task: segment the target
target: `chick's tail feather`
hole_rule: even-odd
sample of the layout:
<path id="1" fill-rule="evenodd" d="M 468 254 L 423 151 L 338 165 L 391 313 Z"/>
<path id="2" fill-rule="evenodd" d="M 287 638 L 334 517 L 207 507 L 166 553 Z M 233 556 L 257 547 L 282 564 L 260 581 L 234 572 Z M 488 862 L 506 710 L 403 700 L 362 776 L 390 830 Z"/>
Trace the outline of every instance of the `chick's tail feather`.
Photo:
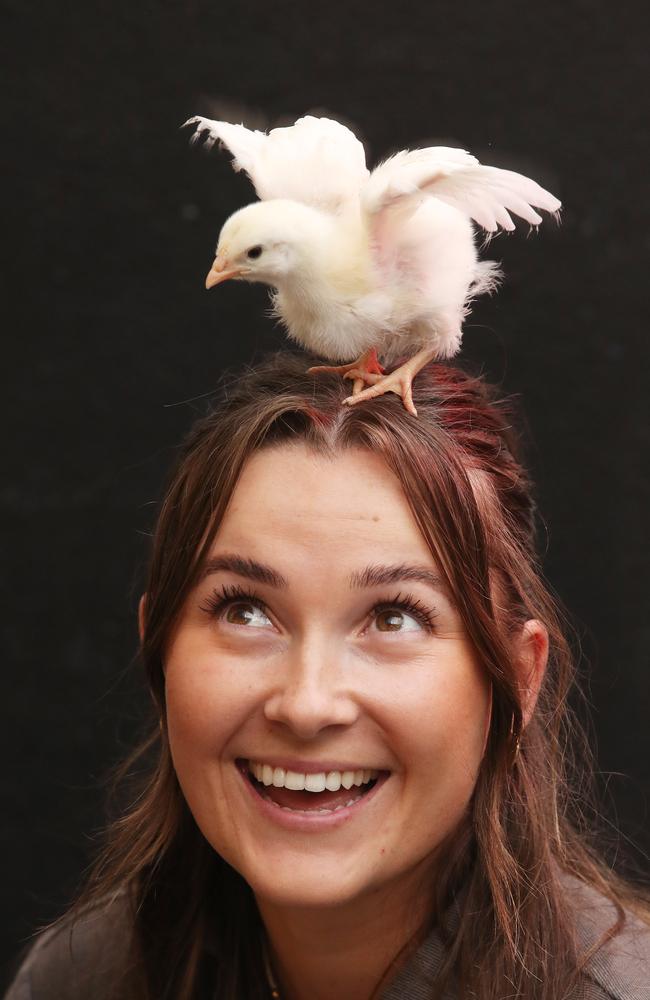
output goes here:
<path id="1" fill-rule="evenodd" d="M 503 279 L 503 273 L 498 263 L 494 261 L 478 261 L 475 269 L 475 273 L 469 288 L 466 303 L 470 301 L 477 296 L 483 294 L 493 294 L 499 287 Z"/>

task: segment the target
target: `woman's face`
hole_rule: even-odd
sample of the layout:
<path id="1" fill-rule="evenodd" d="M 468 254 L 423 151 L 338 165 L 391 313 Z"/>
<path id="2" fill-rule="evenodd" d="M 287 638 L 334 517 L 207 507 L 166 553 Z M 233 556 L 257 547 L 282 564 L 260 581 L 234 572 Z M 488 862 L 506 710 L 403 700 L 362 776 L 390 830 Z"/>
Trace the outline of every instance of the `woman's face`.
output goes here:
<path id="1" fill-rule="evenodd" d="M 214 541 L 204 576 L 189 597 L 167 652 L 165 666 L 169 737 L 175 769 L 188 805 L 207 840 L 246 880 L 260 899 L 282 905 L 332 906 L 420 877 L 431 863 L 434 850 L 460 820 L 473 791 L 489 725 L 490 688 L 395 475 L 372 453 L 354 448 L 331 459 L 314 454 L 299 444 L 256 452 L 247 464 Z"/>

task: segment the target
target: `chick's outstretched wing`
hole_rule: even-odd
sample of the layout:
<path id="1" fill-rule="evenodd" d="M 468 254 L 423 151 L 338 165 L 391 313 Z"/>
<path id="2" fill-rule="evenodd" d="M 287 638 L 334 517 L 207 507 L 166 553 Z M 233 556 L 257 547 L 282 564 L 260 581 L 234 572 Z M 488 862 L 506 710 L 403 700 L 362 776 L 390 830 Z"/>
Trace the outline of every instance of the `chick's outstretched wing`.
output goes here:
<path id="1" fill-rule="evenodd" d="M 463 150 L 444 147 L 431 147 L 425 149 L 399 152 L 382 163 L 371 174 L 361 193 L 362 207 L 372 227 L 381 227 L 384 217 L 395 213 L 410 214 L 425 196 L 433 196 L 450 205 L 472 219 L 488 232 L 495 232 L 499 227 L 512 231 L 515 227 L 510 212 L 533 225 L 543 222 L 535 207 L 556 214 L 562 203 L 533 180 L 513 171 L 481 165 L 475 157 Z"/>
<path id="2" fill-rule="evenodd" d="M 347 204 L 358 199 L 360 187 L 369 177 L 363 145 L 347 127 L 333 120 L 308 116 L 301 118 L 292 126 L 274 129 L 267 133 L 249 130 L 243 126 L 194 116 L 184 124 L 195 129 L 189 141 L 193 144 L 201 142 L 208 150 L 218 141 L 232 153 L 234 170 L 245 170 L 261 200 L 284 198 L 301 202 L 329 211 L 338 212 Z"/>

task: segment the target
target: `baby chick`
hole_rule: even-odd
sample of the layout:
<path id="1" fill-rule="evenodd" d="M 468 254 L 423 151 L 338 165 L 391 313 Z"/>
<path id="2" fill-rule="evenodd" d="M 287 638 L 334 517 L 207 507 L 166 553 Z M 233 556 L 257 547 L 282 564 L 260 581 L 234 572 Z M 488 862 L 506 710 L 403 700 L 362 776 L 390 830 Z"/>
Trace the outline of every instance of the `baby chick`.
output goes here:
<path id="1" fill-rule="evenodd" d="M 354 381 L 350 405 L 392 390 L 400 395 L 406 408 L 416 416 L 412 395 L 412 379 L 429 360 L 452 357 L 460 348 L 463 322 L 474 296 L 495 290 L 501 275 L 495 262 L 478 260 L 474 223 L 488 233 L 515 228 L 511 213 L 536 226 L 543 220 L 536 208 L 557 214 L 562 203 L 534 181 L 518 173 L 480 164 L 474 156 L 457 148 L 435 147 L 397 152 L 369 172 L 362 144 L 347 127 L 331 119 L 305 116 L 289 127 L 263 132 L 196 116 L 184 124 L 194 130 L 190 141 L 210 148 L 218 141 L 232 153 L 234 169 L 247 172 L 261 200 L 236 211 L 223 225 L 205 287 L 210 288 L 230 278 L 264 283 L 272 289 L 273 313 L 284 323 L 289 337 L 335 364 L 314 366 L 309 372 L 334 371 Z M 403 355 L 409 359 L 386 375 L 383 366 Z"/>

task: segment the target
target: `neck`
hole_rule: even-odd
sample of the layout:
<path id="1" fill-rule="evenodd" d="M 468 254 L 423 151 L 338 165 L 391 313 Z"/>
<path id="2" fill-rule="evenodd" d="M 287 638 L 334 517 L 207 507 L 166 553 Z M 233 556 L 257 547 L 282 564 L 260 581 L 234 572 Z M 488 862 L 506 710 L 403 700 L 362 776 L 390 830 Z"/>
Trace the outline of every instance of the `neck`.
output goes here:
<path id="1" fill-rule="evenodd" d="M 341 996 L 349 1000 L 371 1000 L 393 962 L 422 928 L 430 910 L 430 900 L 422 889 L 422 872 L 418 870 L 407 885 L 390 885 L 351 902 L 332 907 L 285 907 L 257 898 L 258 905 L 270 943 L 269 953 L 282 1000 L 327 1000 Z"/>
<path id="2" fill-rule="evenodd" d="M 308 304 L 319 313 L 331 300 L 344 300 L 368 293 L 371 287 L 370 280 L 367 238 L 357 218 L 353 213 L 335 219 L 318 214 L 317 224 L 312 224 L 301 233 L 304 253 L 298 266 L 278 280 L 274 287 L 292 299 Z"/>

